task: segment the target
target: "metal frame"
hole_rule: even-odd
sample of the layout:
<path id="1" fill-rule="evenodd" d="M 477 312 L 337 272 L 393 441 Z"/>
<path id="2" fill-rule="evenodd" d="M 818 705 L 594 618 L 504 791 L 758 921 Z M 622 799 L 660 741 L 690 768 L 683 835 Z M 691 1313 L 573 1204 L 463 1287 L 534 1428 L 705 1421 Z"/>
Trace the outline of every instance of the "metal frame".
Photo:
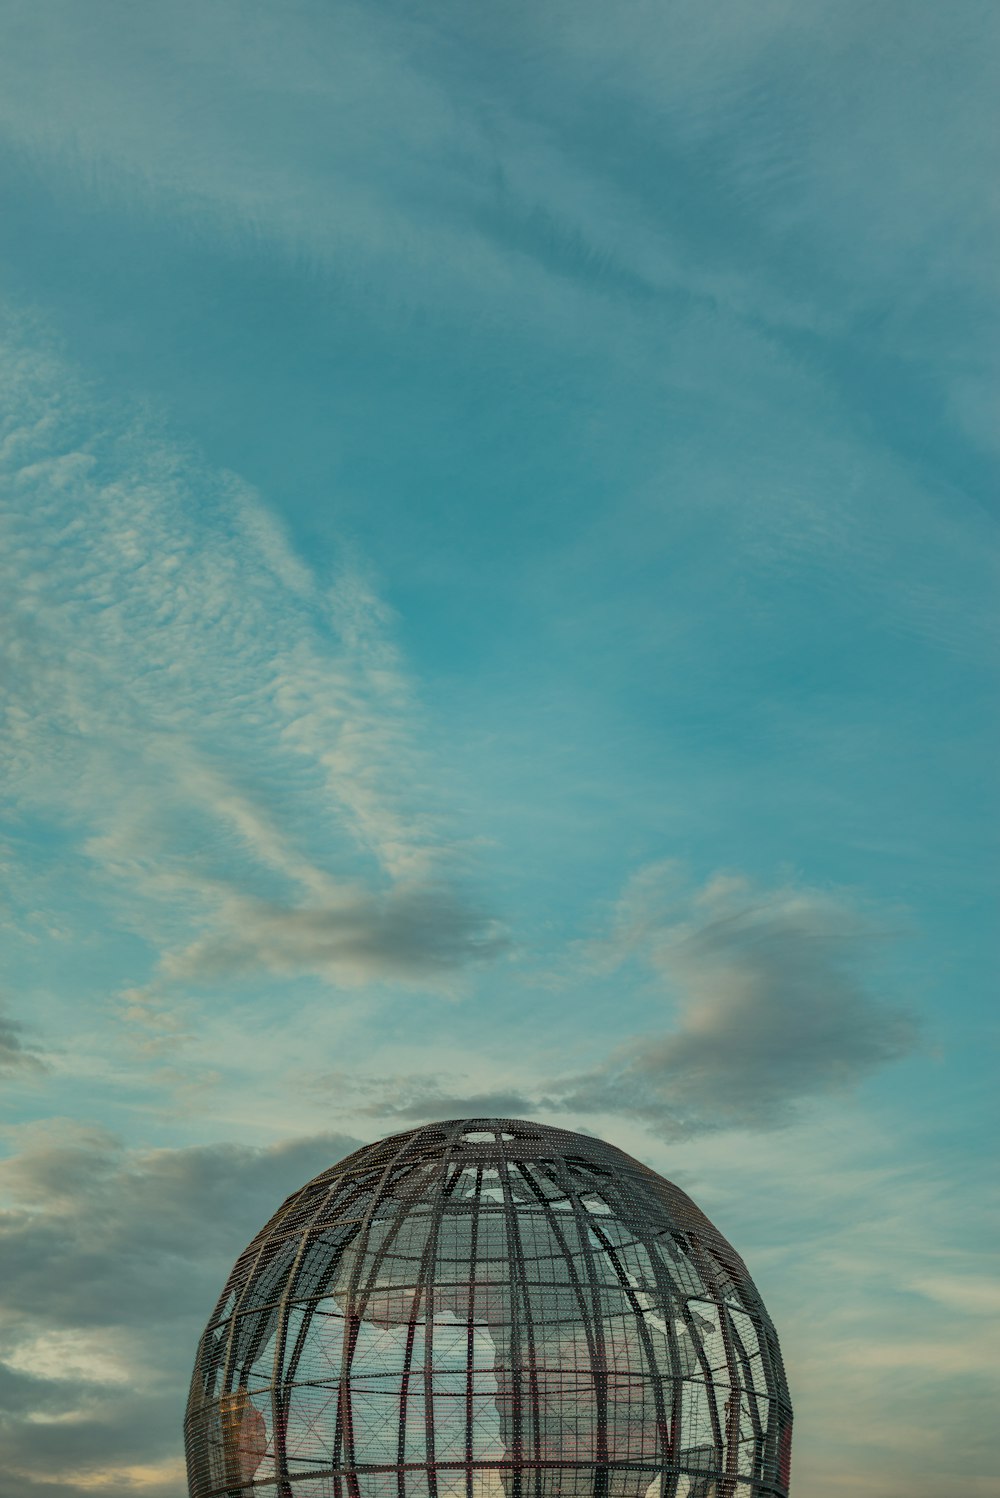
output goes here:
<path id="1" fill-rule="evenodd" d="M 359 1150 L 293 1193 L 239 1258 L 199 1347 L 185 1423 L 190 1498 L 596 1498 L 787 1498 L 792 1414 L 776 1334 L 742 1260 L 685 1193 L 615 1147 L 587 1136 L 516 1119 L 467 1119 L 419 1127 Z"/>

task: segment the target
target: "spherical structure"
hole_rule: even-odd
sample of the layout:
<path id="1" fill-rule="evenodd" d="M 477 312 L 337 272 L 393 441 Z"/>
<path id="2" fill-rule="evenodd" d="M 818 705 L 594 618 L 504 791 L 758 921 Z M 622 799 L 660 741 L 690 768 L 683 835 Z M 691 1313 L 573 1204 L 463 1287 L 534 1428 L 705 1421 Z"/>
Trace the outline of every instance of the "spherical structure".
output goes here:
<path id="1" fill-rule="evenodd" d="M 775 1331 L 740 1257 L 684 1193 L 626 1154 L 594 1138 L 522 1121 L 473 1119 L 416 1128 L 357 1151 L 292 1195 L 239 1258 L 199 1347 L 185 1425 L 190 1495 L 204 1498 L 588 1498 L 782 1498 L 787 1493 L 791 1412 Z"/>

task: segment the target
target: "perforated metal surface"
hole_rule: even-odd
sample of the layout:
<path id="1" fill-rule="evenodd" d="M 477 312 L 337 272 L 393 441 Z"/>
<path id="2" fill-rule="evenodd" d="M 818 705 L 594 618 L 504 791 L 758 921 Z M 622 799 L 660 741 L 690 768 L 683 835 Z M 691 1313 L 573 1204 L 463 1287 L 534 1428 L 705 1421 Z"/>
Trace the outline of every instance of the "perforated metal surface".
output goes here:
<path id="1" fill-rule="evenodd" d="M 357 1151 L 291 1196 L 240 1257 L 199 1347 L 185 1425 L 191 1498 L 260 1494 L 275 1498 L 710 1498 L 787 1494 L 792 1413 L 775 1332 L 741 1259 L 685 1194 L 621 1151 L 590 1137 L 516 1120 L 477 1119 L 421 1127 Z"/>

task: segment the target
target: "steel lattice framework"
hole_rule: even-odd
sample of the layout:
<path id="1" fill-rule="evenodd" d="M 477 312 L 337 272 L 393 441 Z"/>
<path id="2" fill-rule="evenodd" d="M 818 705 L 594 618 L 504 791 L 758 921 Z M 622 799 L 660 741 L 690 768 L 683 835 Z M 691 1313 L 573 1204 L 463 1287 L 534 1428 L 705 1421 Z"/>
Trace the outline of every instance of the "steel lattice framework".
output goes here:
<path id="1" fill-rule="evenodd" d="M 421 1127 L 361 1149 L 292 1194 L 241 1256 L 199 1346 L 185 1426 L 191 1498 L 578 1498 L 783 1498 L 787 1492 L 792 1414 L 775 1331 L 741 1259 L 685 1193 L 616 1148 L 591 1137 L 517 1120 L 472 1119 Z"/>

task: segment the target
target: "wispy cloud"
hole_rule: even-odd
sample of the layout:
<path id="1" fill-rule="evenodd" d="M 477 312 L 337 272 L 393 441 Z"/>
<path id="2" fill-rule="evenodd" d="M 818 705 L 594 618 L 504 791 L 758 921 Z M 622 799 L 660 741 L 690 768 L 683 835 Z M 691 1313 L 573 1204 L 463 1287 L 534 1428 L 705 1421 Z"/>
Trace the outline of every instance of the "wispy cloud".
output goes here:
<path id="1" fill-rule="evenodd" d="M 700 6 L 636 4 L 621 18 L 597 3 L 504 11 L 505 48 L 494 46 L 494 16 L 450 5 L 438 23 L 348 3 L 324 21 L 307 7 L 288 6 L 279 37 L 267 23 L 249 24 L 229 0 L 207 13 L 183 0 L 164 9 L 123 14 L 99 4 L 114 33 L 62 0 L 53 26 L 25 3 L 7 49 L 1 118 L 11 138 L 39 160 L 62 160 L 93 192 L 146 205 L 164 202 L 196 234 L 212 230 L 260 237 L 361 280 L 363 262 L 409 267 L 392 300 L 444 292 L 524 304 L 564 322 L 573 281 L 612 299 L 685 289 L 791 325 L 850 321 L 867 285 L 892 283 L 908 309 L 951 269 L 978 295 L 996 288 L 987 246 L 996 208 L 982 192 L 994 116 L 984 109 L 995 30 L 985 10 L 968 26 L 947 25 L 932 6 L 915 7 L 907 34 L 860 4 L 721 4 L 708 20 Z M 199 69 L 186 110 L 176 108 L 175 79 Z M 804 254 L 831 296 L 818 300 L 800 269 Z M 719 233 L 718 202 L 727 204 L 726 233 Z M 947 132 L 930 123 L 947 114 Z M 31 66 L 44 48 L 45 70 Z"/>
<path id="2" fill-rule="evenodd" d="M 0 102 L 10 140 L 67 194 L 80 190 L 241 254 L 277 253 L 287 265 L 320 265 L 373 325 L 389 323 L 396 339 L 415 305 L 447 324 L 489 321 L 504 333 L 513 323 L 651 393 L 654 407 L 702 413 L 692 448 L 675 432 L 666 464 L 655 442 L 643 460 L 654 492 L 689 489 L 703 513 L 724 511 L 733 556 L 778 582 L 812 569 L 817 585 L 878 622 L 977 660 L 996 628 L 990 530 L 962 483 L 986 423 L 995 257 L 983 253 L 993 209 L 981 191 L 993 127 L 985 88 L 954 89 L 955 67 L 980 71 L 986 51 L 924 11 L 903 43 L 864 6 L 767 6 L 750 18 L 738 3 L 708 25 L 697 6 L 667 16 L 644 4 L 622 25 L 600 4 L 504 17 L 514 41 L 497 50 L 481 13 L 453 9 L 446 32 L 368 7 L 343 5 L 329 22 L 290 6 L 279 40 L 250 26 L 227 0 L 210 14 L 186 4 L 113 16 L 114 47 L 68 3 L 53 26 L 28 5 L 5 57 Z M 914 422 L 879 401 L 905 379 L 916 397 L 927 385 L 948 394 L 933 410 L 941 441 L 915 441 Z M 615 516 L 643 552 L 654 544 L 645 495 L 634 500 L 617 488 Z M 962 346 L 950 346 L 940 332 L 970 297 L 983 314 L 964 318 Z M 192 108 L 174 108 L 176 78 L 188 78 Z M 895 198 L 906 234 L 886 223 L 886 202 Z M 691 627 L 686 597 L 672 630 Z M 609 538 L 597 534 L 594 551 L 606 562 Z M 725 564 L 711 586 L 733 585 Z M 632 649 L 652 637 L 637 624 Z M 359 784 L 354 814 L 367 815 Z M 846 169 L 859 154 L 867 171 Z"/>
<path id="3" fill-rule="evenodd" d="M 147 939 L 162 958 L 160 978 L 245 971 L 309 972 L 352 984 L 378 978 L 427 982 L 498 954 L 504 943 L 497 924 L 465 887 L 469 871 L 421 740 L 424 725 L 416 692 L 392 638 L 392 614 L 361 565 L 343 558 L 332 578 L 317 577 L 298 557 L 261 500 L 231 475 L 212 472 L 143 421 L 105 408 L 52 353 L 29 353 L 15 333 L 3 359 L 7 420 L 1 457 L 5 477 L 3 609 L 9 642 L 5 770 L 21 808 L 68 829 L 122 922 Z"/>

